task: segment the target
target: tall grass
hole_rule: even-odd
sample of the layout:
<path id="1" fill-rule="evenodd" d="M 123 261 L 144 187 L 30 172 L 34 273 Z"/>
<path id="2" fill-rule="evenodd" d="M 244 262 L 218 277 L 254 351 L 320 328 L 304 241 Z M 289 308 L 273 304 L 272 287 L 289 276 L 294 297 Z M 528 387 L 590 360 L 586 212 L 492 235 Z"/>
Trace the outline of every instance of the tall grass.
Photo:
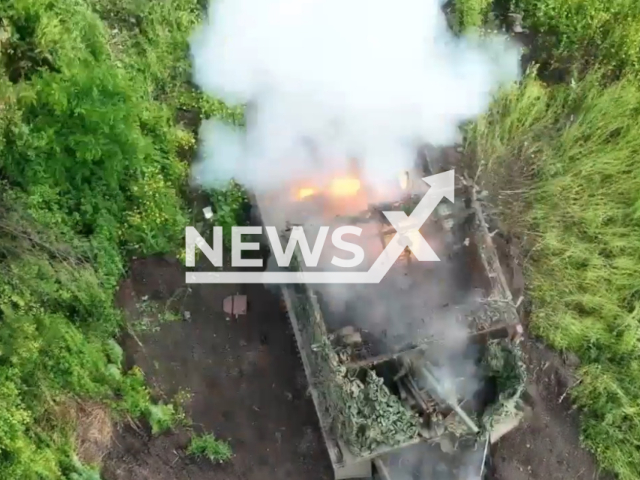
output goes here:
<path id="1" fill-rule="evenodd" d="M 630 0 L 509 0 L 508 10 L 524 14 L 524 25 L 537 34 L 538 43 L 544 47 L 535 54 L 552 66 L 570 67 L 584 78 L 567 85 L 543 85 L 532 71 L 522 84 L 502 92 L 486 115 L 468 129 L 467 152 L 482 170 L 482 177 L 497 197 L 506 226 L 532 248 L 526 267 L 532 301 L 531 329 L 556 349 L 575 352 L 581 360 L 580 381 L 571 393 L 575 403 L 582 411 L 582 442 L 594 452 L 602 467 L 612 470 L 623 480 L 640 479 L 640 164 L 640 87 L 636 80 L 640 71 L 640 3 Z"/>
<path id="2" fill-rule="evenodd" d="M 509 218 L 509 209 L 516 205 L 518 213 L 510 223 L 534 245 L 527 267 L 533 306 L 531 328 L 554 348 L 576 352 L 581 359 L 580 382 L 573 392 L 573 400 L 583 411 L 582 440 L 596 455 L 602 467 L 615 471 L 622 480 L 640 479 L 640 164 L 640 86 L 630 77 L 603 88 L 600 74 L 595 72 L 573 85 L 544 86 L 531 75 L 522 85 L 504 92 L 496 101 L 488 114 L 469 130 L 467 149 L 483 164 L 485 178 L 493 178 L 494 193 L 513 188 L 507 180 L 511 171 L 526 171 L 529 175 L 518 194 L 519 202 L 509 201 L 503 213 Z"/>

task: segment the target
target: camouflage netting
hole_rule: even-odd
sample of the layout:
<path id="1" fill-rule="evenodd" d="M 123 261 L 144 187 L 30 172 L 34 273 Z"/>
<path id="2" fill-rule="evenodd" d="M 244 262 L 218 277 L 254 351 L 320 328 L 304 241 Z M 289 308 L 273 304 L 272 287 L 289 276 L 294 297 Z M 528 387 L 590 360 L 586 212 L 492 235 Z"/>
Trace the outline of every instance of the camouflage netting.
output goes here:
<path id="1" fill-rule="evenodd" d="M 399 398 L 392 394 L 373 370 L 347 368 L 331 344 L 317 301 L 306 284 L 294 284 L 289 289 L 303 349 L 308 353 L 310 381 L 317 394 L 318 407 L 324 427 L 331 431 L 345 443 L 354 455 L 367 456 L 379 449 L 390 448 L 413 442 L 420 436 L 420 418 L 404 406 Z M 521 396 L 524 389 L 526 375 L 519 348 L 506 340 L 490 340 L 484 362 L 489 374 L 498 380 L 499 399 L 484 414 L 479 425 L 482 431 L 489 431 L 499 422 L 518 413 L 522 408 Z M 509 302 L 497 300 L 488 302 L 469 315 L 469 321 L 480 329 L 497 320 L 506 313 L 505 309 L 514 308 Z M 453 413 L 446 419 L 441 419 L 441 428 L 460 437 L 472 434 L 465 423 Z M 299 270 L 296 254 L 291 263 L 292 269 Z"/>
<path id="2" fill-rule="evenodd" d="M 333 393 L 346 408 L 345 414 L 336 425 L 341 438 L 349 445 L 357 455 L 367 455 L 379 448 L 400 445 L 417 437 L 419 431 L 418 418 L 412 415 L 401 403 L 398 398 L 391 394 L 384 384 L 382 379 L 371 370 L 365 370 L 366 377 L 363 382 L 356 378 L 356 373 L 353 369 L 349 370 L 342 368 L 337 379 L 338 388 Z"/>
<path id="3" fill-rule="evenodd" d="M 497 379 L 498 398 L 483 413 L 477 424 L 480 430 L 478 434 L 474 433 L 469 426 L 457 413 L 453 412 L 444 418 L 440 412 L 434 411 L 431 419 L 435 426 L 436 432 L 448 432 L 458 438 L 467 437 L 484 438 L 484 434 L 493 430 L 495 426 L 510 418 L 515 418 L 523 412 L 524 405 L 522 401 L 522 395 L 525 388 L 526 378 L 526 372 L 521 351 L 518 346 L 505 339 L 489 340 L 482 362 L 486 374 Z"/>
<path id="4" fill-rule="evenodd" d="M 488 329 L 517 314 L 512 302 L 506 300 L 493 298 L 488 298 L 475 305 L 468 311 L 464 312 L 470 331 L 480 331 Z"/>
<path id="5" fill-rule="evenodd" d="M 311 354 L 309 360 L 313 386 L 316 390 L 323 416 L 321 420 L 329 423 L 328 427 L 349 447 L 354 455 L 365 456 L 380 448 L 397 446 L 417 439 L 419 431 L 419 418 L 404 407 L 399 398 L 391 393 L 374 371 L 365 370 L 363 380 L 357 377 L 358 369 L 348 369 L 340 361 L 330 342 L 319 308 L 314 308 L 312 294 L 306 285 L 295 285 L 290 289 L 294 295 L 292 300 L 303 346 Z"/>
<path id="6" fill-rule="evenodd" d="M 519 347 L 505 340 L 491 340 L 487 346 L 487 351 L 484 357 L 483 362 L 488 374 L 497 379 L 497 389 L 499 393 L 497 401 L 486 410 L 482 419 L 483 427 L 490 432 L 494 426 L 511 417 L 518 416 L 523 410 L 524 406 L 522 398 L 526 382 L 526 370 L 521 351 Z"/>

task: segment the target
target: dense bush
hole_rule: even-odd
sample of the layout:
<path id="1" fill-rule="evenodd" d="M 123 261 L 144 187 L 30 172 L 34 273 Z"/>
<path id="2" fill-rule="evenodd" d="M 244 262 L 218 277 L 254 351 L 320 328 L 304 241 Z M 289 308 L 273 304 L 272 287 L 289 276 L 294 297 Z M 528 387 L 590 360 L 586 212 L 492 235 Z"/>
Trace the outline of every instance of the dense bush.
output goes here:
<path id="1" fill-rule="evenodd" d="M 526 25 L 540 35 L 545 44 L 557 62 L 565 66 L 569 63 L 591 65 L 596 64 L 614 73 L 626 72 L 635 75 L 640 74 L 640 3 L 634 0 L 510 0 L 511 10 L 523 13 Z"/>
<path id="2" fill-rule="evenodd" d="M 158 433 L 171 424 L 172 407 L 153 404 L 140 370 L 121 372 L 121 354 L 110 340 L 122 326 L 122 317 L 113 305 L 113 292 L 125 268 L 127 255 L 174 251 L 181 245 L 188 214 L 182 201 L 196 126 L 177 124 L 179 109 L 201 109 L 229 117 L 239 116 L 214 100 L 205 100 L 188 86 L 189 65 L 187 38 L 199 17 L 199 6 L 195 0 L 140 1 L 130 0 L 18 0 L 0 3 L 0 305 L 0 479 L 94 478 L 95 472 L 80 465 L 74 454 L 73 428 L 60 412 L 67 400 L 93 400 L 109 405 L 114 415 L 146 416 Z"/>
<path id="3" fill-rule="evenodd" d="M 173 25 L 156 26 L 163 19 L 174 18 L 171 11 L 144 11 L 126 18 L 137 19 L 140 31 L 128 41 L 127 34 L 117 38 L 119 44 L 112 50 L 114 40 L 108 26 L 86 4 L 75 2 L 49 2 L 41 0 L 21 0 L 4 15 L 6 37 L 4 43 L 8 53 L 3 59 L 7 73 L 4 82 L 5 102 L 10 102 L 13 112 L 11 120 L 4 125 L 4 145 L 0 157 L 0 168 L 11 184 L 25 192 L 38 222 L 108 243 L 149 253 L 166 250 L 178 242 L 181 229 L 186 221 L 179 195 L 186 173 L 186 165 L 177 157 L 184 135 L 175 125 L 175 107 L 164 95 L 175 92 L 179 85 L 171 77 L 186 77 L 185 45 L 157 34 Z M 182 30 L 183 37 L 191 25 L 183 21 Z M 43 58 L 47 59 L 47 67 L 39 67 Z M 146 44 L 154 42 L 154 50 Z M 175 17 L 182 18 L 178 9 Z"/>

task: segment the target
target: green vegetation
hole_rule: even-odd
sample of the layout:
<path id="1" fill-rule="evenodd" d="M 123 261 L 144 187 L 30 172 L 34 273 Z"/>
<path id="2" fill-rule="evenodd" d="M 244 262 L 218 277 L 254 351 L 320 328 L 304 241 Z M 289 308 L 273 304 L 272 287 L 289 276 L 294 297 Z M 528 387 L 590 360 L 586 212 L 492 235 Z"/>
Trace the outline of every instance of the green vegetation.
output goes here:
<path id="1" fill-rule="evenodd" d="M 170 301 L 164 307 L 159 304 L 159 302 L 152 302 L 146 295 L 137 306 L 138 307 L 139 317 L 134 325 L 132 325 L 134 331 L 141 331 L 139 332 L 150 331 L 155 332 L 159 331 L 161 325 L 165 323 L 178 321 L 180 317 L 178 314 L 170 309 Z"/>
<path id="2" fill-rule="evenodd" d="M 469 141 L 480 159 L 486 159 L 487 172 L 507 179 L 514 162 L 522 162 L 534 173 L 532 185 L 524 197 L 525 222 L 514 224 L 522 209 L 505 212 L 505 217 L 516 233 L 527 230 L 534 248 L 527 266 L 533 303 L 532 328 L 554 347 L 577 353 L 583 362 L 580 385 L 574 392 L 574 400 L 583 410 L 583 440 L 598 456 L 602 465 L 614 469 L 624 478 L 639 478 L 640 444 L 632 440 L 640 435 L 640 425 L 634 414 L 640 406 L 640 246 L 637 240 L 640 236 L 640 174 L 636 159 L 640 153 L 640 89 L 630 78 L 602 89 L 595 73 L 575 84 L 547 87 L 531 77 L 520 88 L 504 93 L 487 116 L 473 129 Z M 515 171 L 520 174 L 524 168 L 521 164 Z"/>
<path id="3" fill-rule="evenodd" d="M 163 405 L 165 404 L 149 405 L 147 411 L 147 417 L 151 426 L 152 434 L 157 435 L 168 431 L 175 424 L 175 410 L 173 404 Z"/>
<path id="4" fill-rule="evenodd" d="M 246 211 L 248 204 L 248 200 L 247 195 L 243 188 L 237 183 L 232 181 L 226 189 L 220 190 L 214 190 L 209 192 L 215 209 L 215 215 L 214 220 L 216 225 L 223 227 L 223 232 L 225 245 L 230 247 L 231 243 L 231 227 L 240 224 L 246 216 Z"/>
<path id="5" fill-rule="evenodd" d="M 564 64 L 568 62 L 593 65 L 615 72 L 624 71 L 630 73 L 637 74 L 640 68 L 640 4 L 633 0 L 510 0 L 511 10 L 523 13 L 527 26 L 539 33 L 553 60 L 557 63 Z"/>
<path id="6" fill-rule="evenodd" d="M 112 299 L 130 256 L 175 252 L 182 246 L 184 226 L 191 220 L 185 201 L 188 166 L 196 142 L 194 133 L 199 116 L 216 116 L 241 125 L 242 111 L 204 97 L 188 85 L 187 38 L 201 15 L 197 0 L 17 0 L 0 5 L 0 479 L 98 479 L 97 469 L 77 457 L 77 437 L 69 406 L 90 402 L 106 407 L 113 418 L 145 418 L 157 435 L 185 419 L 182 410 L 173 404 L 155 404 L 140 369 L 122 370 L 122 350 L 113 340 L 125 324 Z M 583 443 L 595 452 L 602 466 L 614 470 L 622 480 L 640 479 L 640 200 L 640 85 L 640 3 L 630 0 L 514 0 L 508 1 L 456 0 L 454 25 L 460 30 L 481 27 L 494 9 L 498 18 L 507 11 L 524 14 L 524 26 L 536 32 L 544 67 L 573 72 L 571 84 L 544 85 L 533 70 L 522 84 L 500 93 L 489 113 L 468 129 L 466 153 L 481 166 L 483 180 L 503 203 L 502 217 L 509 230 L 529 246 L 527 270 L 532 300 L 531 328 L 557 349 L 575 352 L 581 358 L 580 383 L 571 394 L 583 413 Z M 228 228 L 240 219 L 247 198 L 237 184 L 212 193 L 217 223 Z M 193 438 L 188 453 L 221 462 L 231 458 L 231 447 L 209 435 Z"/>
<path id="7" fill-rule="evenodd" d="M 241 122 L 241 112 L 228 110 L 221 103 L 206 99 L 188 86 L 189 64 L 186 41 L 201 13 L 196 0 L 139 1 L 135 0 L 18 0 L 0 3 L 0 281 L 0 478 L 24 479 L 98 478 L 96 471 L 76 458 L 76 434 L 68 405 L 96 402 L 107 407 L 114 418 L 146 418 L 155 434 L 165 431 L 181 419 L 173 405 L 155 405 L 140 369 L 122 370 L 122 352 L 113 339 L 123 326 L 123 318 L 113 304 L 114 291 L 130 256 L 178 251 L 189 216 L 183 198 L 186 191 L 188 165 L 195 143 L 195 124 L 180 124 L 180 113 L 188 110 Z"/>
<path id="8" fill-rule="evenodd" d="M 206 458 L 215 463 L 222 463 L 227 461 L 232 458 L 233 454 L 230 446 L 227 442 L 217 439 L 213 434 L 204 434 L 202 435 L 194 435 L 191 439 L 191 441 L 187 450 L 187 453 L 197 458 Z"/>
<path id="9" fill-rule="evenodd" d="M 638 74 L 640 11 L 637 2 L 590 0 L 520 0 L 513 8 L 524 13 L 524 24 L 549 44 L 557 42 L 556 47 L 539 53 L 548 67 L 562 65 L 567 72 L 573 71 L 569 83 L 544 84 L 533 69 L 522 83 L 502 92 L 494 102 L 490 112 L 467 130 L 466 153 L 480 168 L 485 187 L 494 194 L 505 227 L 526 246 L 526 269 L 532 306 L 531 329 L 555 349 L 576 353 L 581 361 L 578 385 L 571 391 L 574 402 L 582 411 L 582 442 L 595 453 L 602 467 L 614 471 L 621 480 L 640 479 L 640 322 L 640 164 L 640 88 L 636 79 Z"/>
<path id="10" fill-rule="evenodd" d="M 467 31 L 480 28 L 485 24 L 491 11 L 492 4 L 492 0 L 457 0 L 454 5 L 454 20 L 453 25 L 455 30 L 459 32 Z"/>
<path id="11" fill-rule="evenodd" d="M 74 459 L 74 465 L 75 469 L 69 476 L 69 480 L 101 480 L 100 471 L 95 467 L 90 467 L 83 464 L 77 459 Z"/>

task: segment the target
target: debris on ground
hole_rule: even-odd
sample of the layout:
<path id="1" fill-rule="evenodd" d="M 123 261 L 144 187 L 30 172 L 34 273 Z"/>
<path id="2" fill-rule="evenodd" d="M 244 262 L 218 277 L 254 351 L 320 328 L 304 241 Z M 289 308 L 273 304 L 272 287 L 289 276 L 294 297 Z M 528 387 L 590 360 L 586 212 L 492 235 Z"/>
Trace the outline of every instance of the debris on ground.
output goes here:
<path id="1" fill-rule="evenodd" d="M 245 315 L 247 312 L 247 299 L 246 295 L 241 295 L 238 294 L 226 297 L 223 302 L 223 309 L 226 314 L 231 316 L 235 316 L 236 318 L 240 315 Z"/>

